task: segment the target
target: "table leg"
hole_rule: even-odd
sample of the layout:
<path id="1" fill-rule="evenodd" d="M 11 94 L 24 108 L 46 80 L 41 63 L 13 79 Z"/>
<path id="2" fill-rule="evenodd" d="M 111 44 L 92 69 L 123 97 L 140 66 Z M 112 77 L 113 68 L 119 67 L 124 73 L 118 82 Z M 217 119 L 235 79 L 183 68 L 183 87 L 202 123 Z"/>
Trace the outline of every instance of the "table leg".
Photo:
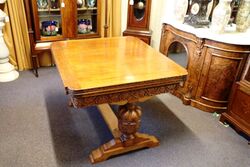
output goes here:
<path id="1" fill-rule="evenodd" d="M 98 108 L 102 110 L 101 112 L 111 131 L 114 137 L 114 139 L 113 139 L 107 143 L 104 144 L 95 150 L 90 154 L 90 159 L 92 163 L 95 163 L 103 161 L 107 159 L 112 156 L 120 154 L 139 149 L 144 148 L 148 148 L 153 147 L 159 145 L 159 141 L 156 138 L 156 137 L 145 134 L 142 134 L 137 132 L 139 128 L 141 120 L 141 108 L 132 103 L 128 103 L 119 107 L 117 116 L 118 120 L 118 126 L 116 121 L 116 125 L 112 125 L 107 122 L 115 122 L 112 120 L 107 120 L 112 117 L 110 114 L 111 109 L 106 110 L 108 108 L 103 106 Z M 117 125 L 120 132 L 118 137 L 117 133 L 113 133 L 117 128 L 116 129 Z M 108 114 L 110 116 L 104 116 Z M 101 109 L 106 109 L 105 111 Z"/>

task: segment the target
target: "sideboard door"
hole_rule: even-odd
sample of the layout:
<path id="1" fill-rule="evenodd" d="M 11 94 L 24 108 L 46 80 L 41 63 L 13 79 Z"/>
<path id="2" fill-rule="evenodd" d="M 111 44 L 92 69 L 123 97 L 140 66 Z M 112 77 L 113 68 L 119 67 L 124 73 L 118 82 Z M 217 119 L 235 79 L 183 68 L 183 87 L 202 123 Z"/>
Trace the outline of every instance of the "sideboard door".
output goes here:
<path id="1" fill-rule="evenodd" d="M 204 63 L 201 74 L 201 78 L 199 84 L 195 99 L 197 102 L 195 105 L 199 106 L 199 108 L 203 108 L 204 105 L 204 110 L 209 111 L 216 111 L 218 112 L 226 110 L 228 103 L 229 95 L 232 88 L 233 83 L 240 80 L 243 68 L 246 62 L 246 58 L 248 57 L 248 53 L 240 53 L 235 51 L 229 50 L 231 51 L 226 51 L 225 49 L 221 50 L 217 48 L 211 48 L 207 47 L 206 55 Z"/>

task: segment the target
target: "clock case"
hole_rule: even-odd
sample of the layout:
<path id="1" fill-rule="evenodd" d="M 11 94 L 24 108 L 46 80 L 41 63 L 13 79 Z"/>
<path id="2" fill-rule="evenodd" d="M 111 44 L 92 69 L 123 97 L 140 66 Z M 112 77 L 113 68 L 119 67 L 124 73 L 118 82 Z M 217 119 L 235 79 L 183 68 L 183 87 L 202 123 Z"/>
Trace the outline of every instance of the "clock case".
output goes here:
<path id="1" fill-rule="evenodd" d="M 129 1 L 128 4 L 128 13 L 127 24 L 127 28 L 123 33 L 124 36 L 133 36 L 137 37 L 142 40 L 146 43 L 150 45 L 151 38 L 152 34 L 151 30 L 149 30 L 150 16 L 151 4 L 151 0 L 134 0 L 134 1 L 133 5 L 130 5 Z"/>
<path id="2" fill-rule="evenodd" d="M 200 28 L 198 27 L 208 26 L 210 22 L 207 17 L 206 14 L 207 14 L 207 10 L 208 4 L 213 0 L 193 0 L 188 2 L 192 2 L 189 5 L 187 15 L 188 13 L 188 17 L 185 18 L 185 23 L 186 23 L 195 27 Z M 195 7 L 198 7 L 198 11 L 194 12 L 193 13 Z"/>

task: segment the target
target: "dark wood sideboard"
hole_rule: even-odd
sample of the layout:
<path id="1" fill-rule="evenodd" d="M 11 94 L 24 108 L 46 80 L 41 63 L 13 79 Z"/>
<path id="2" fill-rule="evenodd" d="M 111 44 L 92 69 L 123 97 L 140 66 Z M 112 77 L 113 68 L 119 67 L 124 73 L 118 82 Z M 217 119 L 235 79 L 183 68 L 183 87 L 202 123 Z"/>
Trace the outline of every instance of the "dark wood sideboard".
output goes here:
<path id="1" fill-rule="evenodd" d="M 175 42 L 178 42 L 182 44 L 187 52 L 188 60 L 187 68 L 188 72 L 188 77 L 183 86 L 176 90 L 173 94 L 182 99 L 183 103 L 187 105 L 191 105 L 204 111 L 209 112 L 216 112 L 221 113 L 226 111 L 229 101 L 232 88 L 234 83 L 240 80 L 245 65 L 250 53 L 250 45 L 239 45 L 224 43 L 209 39 L 197 37 L 196 35 L 176 28 L 168 24 L 163 24 L 160 46 L 160 50 L 163 54 L 168 55 L 168 51 L 171 44 Z"/>

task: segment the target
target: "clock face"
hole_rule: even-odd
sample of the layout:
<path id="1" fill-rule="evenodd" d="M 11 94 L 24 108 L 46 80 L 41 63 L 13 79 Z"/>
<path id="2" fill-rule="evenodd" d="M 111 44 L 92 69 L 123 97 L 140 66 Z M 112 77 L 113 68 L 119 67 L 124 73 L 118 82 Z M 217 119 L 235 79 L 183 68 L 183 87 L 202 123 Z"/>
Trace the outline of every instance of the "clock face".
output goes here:
<path id="1" fill-rule="evenodd" d="M 200 7 L 198 3 L 194 3 L 191 8 L 191 12 L 194 16 L 195 15 L 199 12 Z"/>
<path id="2" fill-rule="evenodd" d="M 135 0 L 134 5 L 135 3 L 134 8 L 134 15 L 137 21 L 141 21 L 144 17 L 145 13 L 145 10 L 146 0 Z"/>

